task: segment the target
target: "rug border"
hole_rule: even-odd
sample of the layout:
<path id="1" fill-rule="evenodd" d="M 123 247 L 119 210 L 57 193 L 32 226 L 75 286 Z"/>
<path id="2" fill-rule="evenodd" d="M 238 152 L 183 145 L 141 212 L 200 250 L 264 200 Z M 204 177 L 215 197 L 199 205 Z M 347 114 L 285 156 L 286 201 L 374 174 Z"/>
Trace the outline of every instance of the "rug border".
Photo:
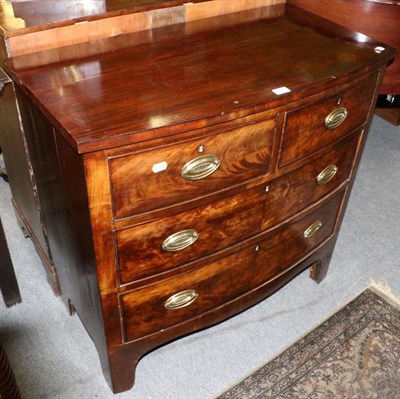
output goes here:
<path id="1" fill-rule="evenodd" d="M 214 399 L 219 399 L 223 395 L 227 393 L 259 371 L 263 369 L 266 365 L 273 361 L 282 355 L 288 350 L 305 338 L 319 327 L 321 326 L 338 313 L 355 301 L 362 295 L 369 291 L 377 296 L 398 311 L 400 311 L 400 299 L 393 294 L 390 287 L 387 283 L 380 281 L 377 283 L 373 280 L 371 280 L 369 285 L 351 299 L 340 306 L 328 316 L 306 332 L 298 337 L 296 340 L 289 344 L 276 355 L 269 359 L 261 366 L 256 368 L 247 375 L 241 378 L 240 381 L 234 384 L 217 395 Z M 385 290 L 381 290 L 382 284 L 385 288 Z"/>

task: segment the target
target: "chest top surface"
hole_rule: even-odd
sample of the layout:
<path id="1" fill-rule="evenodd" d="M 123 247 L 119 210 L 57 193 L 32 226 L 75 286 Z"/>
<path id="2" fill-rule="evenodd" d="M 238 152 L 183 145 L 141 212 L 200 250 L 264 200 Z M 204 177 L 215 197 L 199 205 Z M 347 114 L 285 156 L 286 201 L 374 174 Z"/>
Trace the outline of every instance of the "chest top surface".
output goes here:
<path id="1" fill-rule="evenodd" d="M 79 153 L 105 149 L 177 133 L 276 107 L 316 93 L 322 88 L 332 87 L 351 78 L 358 70 L 366 72 L 386 63 L 394 56 L 394 50 L 388 47 L 380 53 L 373 49 L 380 44 L 363 35 L 358 34 L 294 7 L 283 5 L 264 8 L 265 18 L 255 19 L 261 10 L 255 10 L 183 24 L 175 25 L 127 35 L 123 39 L 112 38 L 93 45 L 92 54 L 82 58 L 73 58 L 74 46 L 59 53 L 61 60 L 48 65 L 17 67 L 14 60 L 10 64 L 14 78 Z M 282 87 L 290 89 L 288 93 L 276 94 L 273 90 Z"/>

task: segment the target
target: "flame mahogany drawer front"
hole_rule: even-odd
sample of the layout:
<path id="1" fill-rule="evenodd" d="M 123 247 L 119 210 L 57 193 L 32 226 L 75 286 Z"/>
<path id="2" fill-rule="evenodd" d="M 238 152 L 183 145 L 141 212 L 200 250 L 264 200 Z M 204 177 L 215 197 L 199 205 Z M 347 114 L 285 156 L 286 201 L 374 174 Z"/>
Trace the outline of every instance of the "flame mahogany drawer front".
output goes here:
<path id="1" fill-rule="evenodd" d="M 257 233 L 261 230 L 265 192 L 265 187 L 261 186 L 244 192 L 171 217 L 115 232 L 118 257 L 120 283 L 125 283 L 160 273 L 221 249 Z"/>
<path id="2" fill-rule="evenodd" d="M 82 48 L 62 49 L 47 54 L 61 61 L 31 66 L 46 59 L 35 54 L 9 61 L 23 126 L 22 155 L 26 141 L 32 168 L 26 173 L 36 182 L 35 203 L 30 208 L 39 211 L 63 297 L 70 310 L 75 310 L 95 343 L 105 375 L 115 393 L 132 388 L 136 364 L 143 355 L 165 343 L 224 320 L 266 298 L 308 267 L 317 283 L 326 275 L 386 65 L 394 56 L 393 48 L 378 49 L 382 44 L 360 36 L 303 11 L 284 5 L 167 27 L 130 35 L 126 40 L 104 40 L 90 46 L 90 56 L 69 58 L 82 52 Z M 19 190 L 12 181 L 12 192 Z"/>
<path id="3" fill-rule="evenodd" d="M 121 296 L 123 323 L 126 341 L 130 341 L 183 322 L 222 304 L 234 299 L 250 290 L 252 275 L 251 270 L 254 265 L 256 255 L 255 248 L 251 247 L 189 273 L 186 273 L 169 280 L 161 281 L 153 285 L 130 292 Z M 181 299 L 181 305 L 166 307 L 168 299 L 179 293 L 188 291 L 192 292 L 192 304 L 190 296 Z"/>
<path id="4" fill-rule="evenodd" d="M 343 195 L 343 190 L 305 214 L 272 231 L 266 238 L 254 245 L 194 271 L 130 292 L 121 296 L 121 300 L 123 311 L 123 323 L 125 330 L 125 340 L 130 341 L 189 320 L 207 311 L 230 301 L 253 288 L 259 286 L 294 264 L 333 233 Z"/>
<path id="5" fill-rule="evenodd" d="M 370 98 L 374 90 L 376 83 L 376 77 L 374 77 L 354 87 L 331 96 L 327 99 L 294 111 L 288 112 L 284 129 L 283 140 L 279 164 L 282 167 L 310 154 L 322 147 L 330 144 L 339 138 L 362 125 L 366 120 L 370 105 L 368 101 L 360 101 L 360 99 L 366 98 Z"/>
<path id="6" fill-rule="evenodd" d="M 269 183 L 180 214 L 145 224 L 115 231 L 119 275 L 121 284 L 158 274 L 226 247 L 268 228 L 310 205 L 339 186 L 349 177 L 360 136 L 358 132 L 330 147 L 328 152 L 300 168 Z"/>
<path id="7" fill-rule="evenodd" d="M 112 188 L 112 195 L 114 214 L 117 219 L 150 211 L 156 209 L 179 203 L 241 183 L 249 179 L 268 173 L 276 122 L 274 118 L 241 127 L 233 130 L 159 149 L 110 159 L 109 163 Z"/>
<path id="8" fill-rule="evenodd" d="M 258 286 L 265 283 L 275 276 L 288 270 L 294 263 L 299 262 L 311 251 L 334 234 L 334 231 L 339 214 L 344 194 L 342 190 L 320 204 L 269 233 L 266 239 L 259 244 L 255 266 L 253 272 L 253 278 L 252 283 L 254 287 Z"/>

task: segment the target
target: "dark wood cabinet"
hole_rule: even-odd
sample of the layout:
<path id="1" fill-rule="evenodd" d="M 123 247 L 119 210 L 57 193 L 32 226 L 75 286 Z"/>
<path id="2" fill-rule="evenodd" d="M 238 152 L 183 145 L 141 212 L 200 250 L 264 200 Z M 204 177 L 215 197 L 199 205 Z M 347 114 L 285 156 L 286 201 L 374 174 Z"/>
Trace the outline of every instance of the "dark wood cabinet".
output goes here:
<path id="1" fill-rule="evenodd" d="M 144 354 L 163 343 L 223 320 L 264 299 L 306 268 L 312 267 L 312 277 L 319 282 L 327 271 L 386 65 L 394 57 L 394 49 L 374 50 L 380 44 L 371 40 L 359 42 L 355 33 L 293 7 L 277 6 L 262 11 L 254 10 L 156 29 L 157 35 L 140 36 L 140 44 L 128 45 L 108 39 L 113 51 L 94 51 L 86 57 L 71 59 L 69 51 L 55 63 L 32 65 L 32 58 L 9 61 L 9 68 L 17 93 L 27 147 L 41 203 L 41 213 L 63 297 L 78 314 L 97 347 L 105 375 L 115 393 L 132 388 L 136 363 Z"/>
<path id="2" fill-rule="evenodd" d="M 15 95 L 15 86 L 11 79 L 0 69 L 0 74 L 3 78 L 3 86 L 0 90 L 0 142 L 5 162 L 7 166 L 7 175 L 10 182 L 12 195 L 12 202 L 18 222 L 26 237 L 30 237 L 45 269 L 48 280 L 56 295 L 60 294 L 56 270 L 54 266 L 48 240 L 48 236 L 44 222 L 40 198 L 44 193 L 39 193 L 37 187 L 41 183 L 36 181 L 36 177 L 41 178 L 43 174 L 34 175 L 32 164 L 32 157 L 43 155 L 37 154 L 33 146 L 28 147 L 21 120 L 20 107 L 17 103 Z"/>

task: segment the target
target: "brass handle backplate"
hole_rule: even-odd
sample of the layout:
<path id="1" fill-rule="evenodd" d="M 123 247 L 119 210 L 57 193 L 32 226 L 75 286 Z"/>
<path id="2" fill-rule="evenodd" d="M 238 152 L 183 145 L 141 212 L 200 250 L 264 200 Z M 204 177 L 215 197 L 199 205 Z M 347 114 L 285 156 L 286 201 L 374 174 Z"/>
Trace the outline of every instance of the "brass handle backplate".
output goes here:
<path id="1" fill-rule="evenodd" d="M 348 116 L 348 112 L 346 108 L 342 107 L 341 107 L 332 111 L 325 119 L 325 126 L 329 129 L 334 129 L 341 125 L 347 117 Z"/>
<path id="2" fill-rule="evenodd" d="M 192 245 L 199 238 L 200 234 L 196 230 L 192 229 L 180 231 L 171 235 L 164 240 L 162 246 L 162 250 L 169 252 L 175 252 L 180 251 Z"/>
<path id="3" fill-rule="evenodd" d="M 184 165 L 181 171 L 181 175 L 184 179 L 192 181 L 201 180 L 206 178 L 215 172 L 220 166 L 221 162 L 217 156 L 213 155 L 203 155 L 188 162 Z"/>
<path id="4" fill-rule="evenodd" d="M 322 227 L 322 222 L 319 220 L 309 226 L 304 232 L 304 234 L 303 232 L 304 238 L 310 238 L 316 234 L 318 230 Z"/>
<path id="5" fill-rule="evenodd" d="M 165 308 L 171 310 L 180 309 L 190 305 L 197 299 L 198 295 L 196 291 L 191 289 L 190 290 L 186 290 L 175 294 L 168 298 L 166 302 L 164 304 Z"/>
<path id="6" fill-rule="evenodd" d="M 338 170 L 338 167 L 335 165 L 329 165 L 323 170 L 319 173 L 316 179 L 318 184 L 321 185 L 323 185 L 331 181 L 336 174 Z"/>

